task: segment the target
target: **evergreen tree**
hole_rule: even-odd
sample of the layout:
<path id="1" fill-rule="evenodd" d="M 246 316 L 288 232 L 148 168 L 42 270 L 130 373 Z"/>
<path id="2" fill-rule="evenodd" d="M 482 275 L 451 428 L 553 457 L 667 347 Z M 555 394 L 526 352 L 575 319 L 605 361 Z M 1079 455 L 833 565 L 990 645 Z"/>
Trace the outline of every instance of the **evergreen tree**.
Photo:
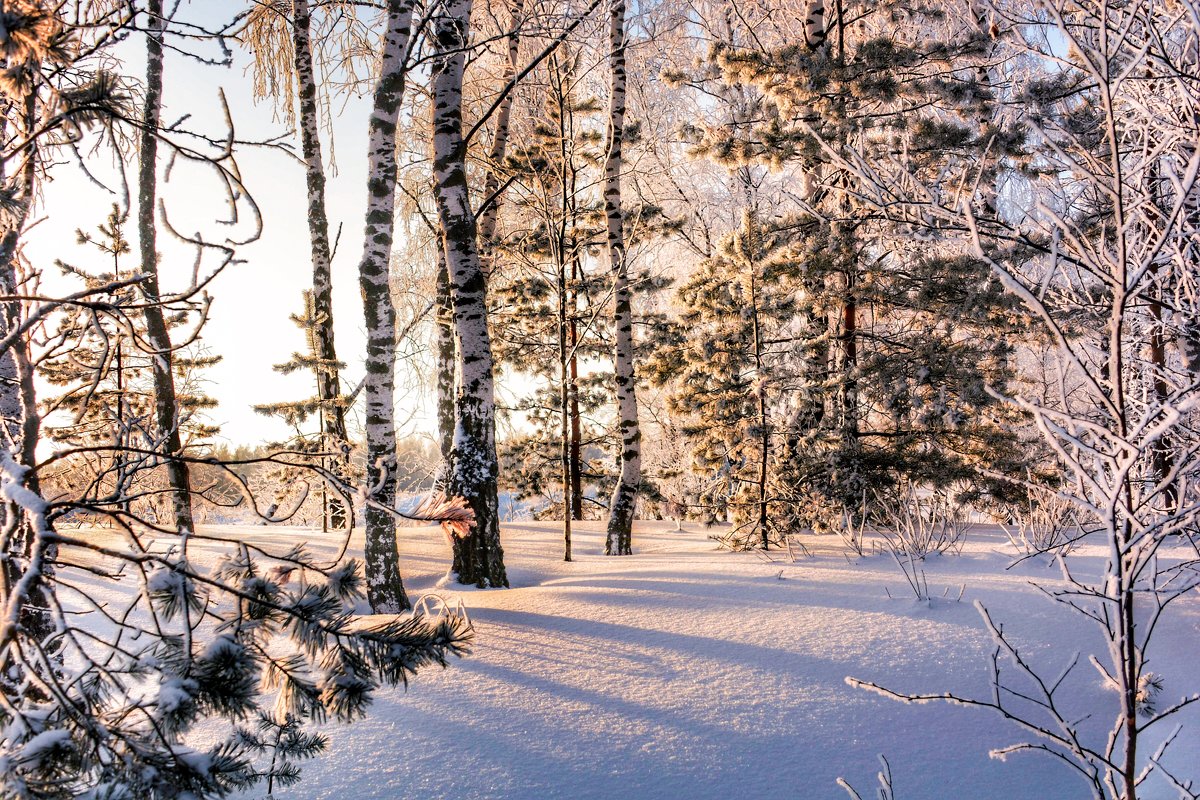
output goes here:
<path id="1" fill-rule="evenodd" d="M 798 342 L 812 333 L 801 324 L 797 298 L 802 296 L 802 266 L 788 249 L 788 233 L 764 221 L 753 204 L 744 210 L 741 228 L 722 242 L 719 251 L 679 288 L 681 340 L 677 346 L 663 348 L 651 359 L 656 380 L 672 382 L 668 408 L 686 422 L 681 429 L 693 444 L 694 468 L 706 477 L 706 488 L 699 501 L 729 516 L 736 525 L 724 540 L 731 547 L 769 546 L 778 538 L 780 509 L 777 500 L 782 443 L 797 424 L 792 408 L 805 363 Z M 742 180 L 750 181 L 749 168 L 741 168 Z"/>
<path id="2" fill-rule="evenodd" d="M 945 485 L 962 479 L 976 492 L 999 490 L 980 470 L 1020 461 L 989 386 L 1002 393 L 1011 375 L 1011 344 L 996 331 L 1019 329 L 1020 316 L 982 261 L 962 257 L 927 228 L 914 237 L 912 227 L 884 220 L 857 199 L 864 186 L 850 164 L 900 153 L 930 170 L 945 157 L 981 161 L 985 151 L 1012 159 L 1024 158 L 1020 128 L 991 121 L 995 94 L 985 79 L 994 53 L 985 30 L 951 24 L 938 5 L 899 7 L 847 1 L 809 9 L 802 41 L 771 44 L 715 43 L 710 63 L 722 79 L 762 95 L 753 112 L 730 126 L 695 131 L 699 151 L 728 164 L 763 163 L 785 171 L 795 183 L 791 228 L 805 278 L 801 314 L 808 319 L 809 338 L 825 352 L 812 357 L 802 390 L 813 406 L 802 415 L 808 426 L 791 447 L 794 500 L 817 513 L 812 524 L 854 510 L 904 483 Z M 995 172 L 979 177 L 983 183 L 994 182 Z"/>
<path id="3" fill-rule="evenodd" d="M 522 496 L 538 495 L 552 483 L 544 472 L 557 470 L 561 505 L 556 505 L 564 523 L 565 552 L 569 561 L 571 521 L 582 519 L 586 472 L 596 474 L 584 461 L 584 449 L 601 435 L 583 420 L 597 408 L 581 403 L 580 363 L 601 354 L 603 327 L 596 312 L 597 296 L 603 297 L 603 286 L 588 272 L 599 236 L 597 201 L 592 186 L 599 155 L 599 134 L 592 119 L 598 109 L 595 99 L 581 92 L 580 55 L 566 44 L 546 60 L 541 119 L 506 160 L 511 182 L 507 234 L 492 245 L 505 266 L 493 272 L 497 312 L 493 312 L 497 360 L 548 383 L 515 410 L 527 413 L 536 431 L 508 443 L 509 457 L 523 465 L 512 481 Z M 557 449 L 557 458 L 547 458 L 550 448 Z"/>
<path id="4" fill-rule="evenodd" d="M 216 405 L 214 400 L 188 388 L 195 385 L 195 371 L 218 363 L 220 357 L 172 355 L 172 405 L 177 409 L 175 437 L 163 437 L 158 426 L 160 376 L 156 375 L 160 354 L 144 313 L 97 314 L 93 309 L 69 308 L 58 319 L 56 336 L 63 352 L 50 352 L 40 365 L 40 374 L 61 392 L 44 400 L 49 439 L 78 450 L 72 459 L 73 483 L 86 499 L 103 504 L 115 511 L 130 512 L 132 503 L 157 509 L 152 515 L 160 523 L 180 524 L 178 490 L 167 459 L 165 463 L 152 453 L 164 446 L 178 456 L 201 445 L 219 430 L 203 421 L 197 414 Z M 85 269 L 57 261 L 62 272 L 79 279 L 88 292 L 114 286 L 110 300 L 116 309 L 137 308 L 144 276 L 121 263 L 131 250 L 125 231 L 129 216 L 114 205 L 105 222 L 92 234 L 77 230 L 78 243 L 92 246 L 109 263 L 98 269 Z M 162 490 L 149 478 L 151 471 L 165 473 L 171 515 L 164 514 L 158 501 Z M 166 333 L 188 322 L 186 312 L 167 316 L 160 309 Z"/>

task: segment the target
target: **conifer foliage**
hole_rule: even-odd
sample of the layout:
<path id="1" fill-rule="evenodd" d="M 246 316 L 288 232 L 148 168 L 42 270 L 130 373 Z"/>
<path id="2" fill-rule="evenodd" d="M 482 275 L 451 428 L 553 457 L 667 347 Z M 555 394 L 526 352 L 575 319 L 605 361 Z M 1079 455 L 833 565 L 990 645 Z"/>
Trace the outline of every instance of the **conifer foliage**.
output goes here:
<path id="1" fill-rule="evenodd" d="M 767 208 L 763 227 L 777 230 L 794 282 L 784 293 L 792 328 L 780 330 L 775 320 L 765 337 L 796 366 L 786 392 L 787 421 L 770 432 L 757 430 L 787 463 L 780 463 L 778 488 L 797 524 L 818 526 L 848 510 L 857 515 L 907 484 L 944 486 L 962 481 L 974 496 L 990 493 L 1003 501 L 1007 490 L 984 475 L 999 465 L 1019 475 L 1020 459 L 1004 413 L 986 387 L 1002 392 L 1011 376 L 1011 359 L 1022 316 L 983 262 L 965 255 L 944 235 L 895 225 L 861 203 L 862 179 L 855 165 L 902 157 L 919 169 L 935 169 L 932 156 L 982 162 L 984 152 L 1017 163 L 1025 158 L 1019 125 L 994 113 L 996 98 L 986 79 L 996 57 L 991 39 L 977 27 L 956 25 L 936 6 L 895 7 L 847 2 L 809 4 L 803 31 L 762 37 L 734 24 L 714 42 L 708 66 L 695 74 L 677 74 L 673 80 L 699 87 L 723 82 L 712 121 L 692 128 L 695 151 L 735 170 L 780 169 L 788 182 L 764 174 L 755 179 L 766 189 L 776 180 L 783 199 Z M 995 172 L 977 177 L 988 186 Z"/>

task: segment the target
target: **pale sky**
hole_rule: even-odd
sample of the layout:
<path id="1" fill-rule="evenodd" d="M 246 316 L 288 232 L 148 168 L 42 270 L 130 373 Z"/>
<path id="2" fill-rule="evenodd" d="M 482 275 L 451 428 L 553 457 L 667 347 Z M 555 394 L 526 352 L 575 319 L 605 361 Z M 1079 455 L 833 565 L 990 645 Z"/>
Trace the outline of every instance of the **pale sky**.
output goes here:
<path id="1" fill-rule="evenodd" d="M 287 317 L 301 309 L 301 292 L 312 284 L 303 168 L 299 161 L 275 152 L 247 152 L 238 157 L 244 181 L 265 213 L 262 239 L 238 250 L 244 264 L 231 267 L 212 284 L 213 312 L 203 335 L 204 343 L 225 360 L 207 371 L 207 391 L 221 403 L 210 415 L 222 428 L 221 438 L 233 444 L 254 443 L 287 435 L 286 426 L 252 412 L 253 404 L 297 399 L 313 394 L 311 375 L 281 376 L 271 368 L 305 346 L 302 333 Z M 369 100 L 349 100 L 335 128 L 338 176 L 330 176 L 327 195 L 332 237 L 342 223 L 342 238 L 333 264 L 336 333 L 339 356 L 348 366 L 343 378 L 352 388 L 362 376 L 363 321 L 357 278 L 365 204 L 365 144 Z M 237 65 L 230 69 L 202 67 L 178 55 L 168 54 L 165 71 L 164 123 L 188 114 L 211 134 L 223 134 L 217 88 L 224 87 L 240 139 L 264 138 L 287 130 L 274 120 L 271 106 L 253 104 L 249 75 L 242 69 L 250 57 L 240 52 Z M 51 275 L 54 257 L 82 266 L 96 262 L 96 253 L 76 246 L 74 229 L 94 230 L 120 198 L 99 189 L 69 165 L 55 169 L 40 212 L 47 219 L 28 234 L 26 253 Z M 222 196 L 212 177 L 194 169 L 176 171 L 164 191 L 172 223 L 184 233 L 202 229 L 210 238 L 229 236 L 229 230 L 211 221 L 224 212 Z M 164 292 L 182 287 L 191 271 L 193 253 L 174 247 L 169 233 L 159 230 Z M 428 409 L 415 407 L 428 392 L 397 396 L 399 418 L 417 416 L 409 428 L 428 426 Z M 124 52 L 127 73 L 140 76 L 145 68 L 140 47 L 129 46 Z M 93 166 L 109 179 L 116 174 L 108 157 Z M 130 269 L 137 268 L 136 251 L 124 263 Z M 132 219 L 126 236 L 136 238 Z"/>

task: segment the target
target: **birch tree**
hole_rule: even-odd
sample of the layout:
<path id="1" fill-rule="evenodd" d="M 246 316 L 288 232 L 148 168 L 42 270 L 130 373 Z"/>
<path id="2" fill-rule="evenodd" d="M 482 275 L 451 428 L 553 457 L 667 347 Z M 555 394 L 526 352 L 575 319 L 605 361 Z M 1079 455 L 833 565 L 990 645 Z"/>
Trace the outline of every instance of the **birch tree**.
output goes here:
<path id="1" fill-rule="evenodd" d="M 397 465 L 394 397 L 395 382 L 396 314 L 390 291 L 389 270 L 395 226 L 397 179 L 396 142 L 397 123 L 406 80 L 414 1 L 410 0 L 388 0 L 378 79 L 373 96 L 373 108 L 368 129 L 368 161 L 367 206 L 362 257 L 359 264 L 359 282 L 363 300 L 367 335 L 364 384 L 366 453 L 366 491 L 369 502 L 364 513 L 366 543 L 364 553 L 367 571 L 368 597 L 375 611 L 394 613 L 409 607 L 399 571 L 395 515 Z"/>
<path id="2" fill-rule="evenodd" d="M 622 202 L 621 181 L 626 99 L 626 38 L 625 25 L 626 5 L 624 0 L 613 0 L 609 8 L 610 87 L 607 154 L 604 178 L 604 199 L 607 224 L 607 247 L 613 283 L 614 309 L 614 367 L 620 447 L 618 461 L 620 473 L 611 501 L 605 549 L 607 555 L 627 555 L 631 553 L 631 534 L 641 476 L 640 438 L 634 358 L 632 296 L 629 280 Z"/>
<path id="3" fill-rule="evenodd" d="M 294 67 L 297 81 L 298 123 L 306 174 L 308 217 L 312 267 L 312 333 L 318 401 L 322 420 L 322 450 L 340 454 L 347 445 L 348 437 L 340 388 L 339 365 L 335 344 L 332 299 L 331 248 L 325 197 L 325 171 L 318 128 L 317 87 L 310 39 L 311 31 L 310 15 L 307 0 L 293 0 L 292 19 Z M 346 509 L 338 502 L 330 508 L 330 524 L 339 528 L 345 523 Z M 344 457 L 336 457 L 340 473 L 345 471 Z"/>
<path id="4" fill-rule="evenodd" d="M 431 82 L 433 180 L 453 307 L 459 378 L 455 433 L 450 464 L 449 493 L 464 498 L 475 514 L 475 527 L 466 535 L 453 539 L 453 570 L 459 582 L 484 587 L 508 586 L 499 532 L 493 358 L 487 315 L 487 281 L 479 255 L 476 218 L 469 197 L 466 169 L 466 147 L 462 127 L 463 78 L 470 31 L 471 0 L 441 0 L 433 7 L 431 22 L 433 53 Z"/>

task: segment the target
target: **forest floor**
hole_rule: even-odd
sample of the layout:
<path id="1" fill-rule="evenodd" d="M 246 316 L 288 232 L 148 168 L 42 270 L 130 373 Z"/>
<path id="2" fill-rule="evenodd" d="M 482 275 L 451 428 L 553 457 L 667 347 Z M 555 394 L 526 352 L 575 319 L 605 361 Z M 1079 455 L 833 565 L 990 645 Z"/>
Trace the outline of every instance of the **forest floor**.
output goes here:
<path id="1" fill-rule="evenodd" d="M 1005 762 L 989 759 L 988 750 L 1025 740 L 1019 728 L 988 711 L 939 704 L 901 704 L 845 684 L 848 675 L 908 692 L 943 692 L 989 699 L 990 640 L 974 604 L 981 601 L 1048 679 L 1054 679 L 1078 651 L 1085 655 L 1067 682 L 1069 713 L 1084 719 L 1081 730 L 1101 745 L 1117 701 L 1085 656 L 1105 653 L 1102 638 L 1079 615 L 1050 600 L 1033 585 L 1054 586 L 1059 573 L 1042 558 L 1010 567 L 1016 552 L 997 529 L 974 528 L 961 554 L 930 557 L 923 566 L 934 601 L 918 603 L 890 555 L 850 558 L 836 537 L 800 536 L 809 553 L 797 559 L 718 551 L 696 524 L 637 523 L 632 557 L 603 557 L 599 523 L 577 523 L 574 563 L 561 561 L 561 530 L 556 522 L 505 525 L 504 544 L 513 589 L 468 591 L 444 581 L 449 547 L 437 529 L 405 529 L 401 550 L 407 586 L 413 598 L 432 592 L 464 603 L 476 630 L 472 653 L 444 670 L 424 670 L 405 691 L 382 692 L 366 720 L 347 728 L 329 727 L 330 751 L 305 765 L 302 783 L 276 797 L 370 800 L 453 798 L 687 798 L 847 798 L 835 779 L 845 777 L 866 798 L 874 798 L 880 753 L 890 761 L 896 800 L 1072 800 L 1091 796 L 1069 767 L 1043 754 L 1016 754 Z M 1163 705 L 1200 689 L 1200 596 L 1181 600 L 1157 634 L 1151 667 L 1163 679 Z M 1184 729 L 1164 761 L 1194 779 L 1200 759 L 1200 712 L 1179 716 Z M 239 534 L 280 544 L 308 536 L 318 551 L 334 546 L 317 531 L 238 527 Z M 1098 572 L 1104 554 L 1084 548 L 1071 557 L 1080 573 Z M 1145 798 L 1175 798 L 1163 783 L 1148 783 Z"/>

